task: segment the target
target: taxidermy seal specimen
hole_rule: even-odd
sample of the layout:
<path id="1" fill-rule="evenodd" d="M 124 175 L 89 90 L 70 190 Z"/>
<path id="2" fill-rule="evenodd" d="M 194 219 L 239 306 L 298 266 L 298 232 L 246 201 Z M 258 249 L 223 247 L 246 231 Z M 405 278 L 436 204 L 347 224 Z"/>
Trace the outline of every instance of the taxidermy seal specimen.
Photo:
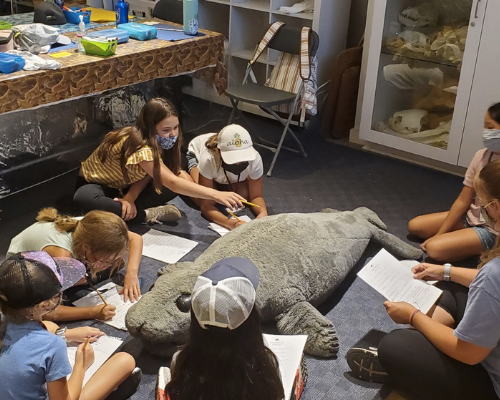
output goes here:
<path id="1" fill-rule="evenodd" d="M 148 349 L 161 356 L 170 356 L 176 347 L 186 342 L 190 320 L 189 298 L 197 277 L 222 258 L 239 256 L 251 259 L 260 269 L 260 282 L 257 291 L 256 307 L 260 310 L 263 321 L 275 321 L 280 334 L 307 334 L 308 338 L 305 350 L 308 355 L 327 358 L 335 356 L 338 350 L 338 338 L 333 323 L 323 316 L 315 307 L 328 298 L 358 261 L 372 239 L 397 257 L 417 260 L 423 256 L 423 252 L 385 231 L 386 226 L 374 212 L 366 208 L 358 208 L 353 211 L 341 212 L 329 209 L 316 213 L 293 213 L 276 215 L 256 220 L 241 226 L 215 241 L 208 249 L 193 262 L 180 262 L 163 267 L 159 271 L 160 276 L 151 291 L 145 294 L 129 311 L 126 318 L 126 323 L 131 335 L 141 339 Z"/>

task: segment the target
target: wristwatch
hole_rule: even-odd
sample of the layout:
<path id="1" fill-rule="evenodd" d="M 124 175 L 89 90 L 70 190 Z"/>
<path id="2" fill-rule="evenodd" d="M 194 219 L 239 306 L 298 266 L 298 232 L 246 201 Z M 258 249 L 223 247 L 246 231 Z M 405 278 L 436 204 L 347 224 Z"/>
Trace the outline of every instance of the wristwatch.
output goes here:
<path id="1" fill-rule="evenodd" d="M 58 328 L 55 332 L 55 334 L 60 337 L 65 341 L 66 341 L 66 332 L 67 328 L 66 326 Z"/>
<path id="2" fill-rule="evenodd" d="M 444 263 L 444 267 L 443 280 L 446 281 L 450 281 L 451 264 L 450 263 L 446 263 L 445 265 Z"/>

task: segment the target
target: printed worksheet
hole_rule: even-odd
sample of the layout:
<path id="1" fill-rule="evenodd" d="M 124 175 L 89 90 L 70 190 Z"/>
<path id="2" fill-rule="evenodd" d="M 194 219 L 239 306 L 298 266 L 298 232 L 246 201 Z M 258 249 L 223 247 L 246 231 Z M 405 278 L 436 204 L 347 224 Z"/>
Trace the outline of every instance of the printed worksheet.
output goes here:
<path id="1" fill-rule="evenodd" d="M 277 356 L 285 394 L 285 400 L 289 400 L 291 396 L 293 387 L 297 372 L 300 366 L 304 348 L 307 340 L 307 335 L 275 335 L 263 334 L 265 345 Z"/>
<path id="2" fill-rule="evenodd" d="M 198 243 L 198 242 L 156 230 L 152 229 L 142 236 L 143 240 L 143 255 L 169 264 L 178 262 L 183 257 L 191 251 Z"/>
<path id="3" fill-rule="evenodd" d="M 125 323 L 125 318 L 128 311 L 133 304 L 130 300 L 124 303 L 123 296 L 119 294 L 122 288 L 114 283 L 110 282 L 98 288 L 98 289 L 101 294 L 107 303 L 116 307 L 116 315 L 110 320 L 100 321 L 121 330 L 127 331 Z M 103 303 L 97 292 L 93 291 L 91 293 L 73 302 L 74 305 L 78 307 L 89 307 L 101 304 Z"/>
<path id="4" fill-rule="evenodd" d="M 422 280 L 414 279 L 410 268 L 404 265 L 384 249 L 383 249 L 369 262 L 363 268 L 357 275 L 391 302 L 404 301 L 418 308 L 422 313 L 427 313 L 441 295 L 442 291 L 431 284 Z"/>
<path id="5" fill-rule="evenodd" d="M 222 226 L 215 223 L 209 223 L 209 228 L 217 233 L 221 236 L 223 236 L 226 234 L 230 232 L 230 230 Z M 250 222 L 252 221 L 249 216 L 244 215 L 240 217 L 240 215 L 238 218 L 246 222 Z M 232 216 L 231 219 L 234 219 Z"/>
<path id="6" fill-rule="evenodd" d="M 122 339 L 108 336 L 100 336 L 97 342 L 89 344 L 87 345 L 93 347 L 95 356 L 94 363 L 86 370 L 84 378 L 83 385 L 85 385 L 95 373 L 120 346 L 123 342 Z M 76 352 L 78 344 L 74 343 L 68 343 L 67 350 L 69 360 L 72 367 L 74 366 L 75 362 Z M 72 375 L 70 374 L 68 378 Z"/>

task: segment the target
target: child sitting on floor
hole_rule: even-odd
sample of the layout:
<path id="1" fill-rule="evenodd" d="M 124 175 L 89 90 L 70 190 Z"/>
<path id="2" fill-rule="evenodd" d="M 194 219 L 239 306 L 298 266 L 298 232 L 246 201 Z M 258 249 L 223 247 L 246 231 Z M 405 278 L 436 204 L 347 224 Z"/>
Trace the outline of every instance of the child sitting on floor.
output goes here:
<path id="1" fill-rule="evenodd" d="M 5 400 L 38 400 L 42 399 L 55 400 L 71 399 L 100 400 L 107 398 L 111 393 L 114 399 L 127 399 L 135 390 L 135 385 L 126 384 L 119 387 L 134 371 L 135 361 L 132 356 L 126 353 L 118 353 L 111 357 L 90 379 L 87 384 L 83 386 L 85 371 L 93 364 L 94 354 L 92 344 L 82 343 L 77 350 L 74 368 L 70 365 L 67 354 L 66 344 L 62 338 L 48 331 L 42 322 L 44 315 L 57 309 L 61 301 L 63 277 L 58 273 L 58 264 L 48 258 L 45 263 L 19 255 L 14 255 L 0 265 L 0 306 L 6 320 L 0 323 L 6 325 L 0 346 L 0 399 Z"/>
<path id="2" fill-rule="evenodd" d="M 20 252 L 29 251 L 44 251 L 53 257 L 70 257 L 80 261 L 87 267 L 87 272 L 92 276 L 104 271 L 108 272 L 105 277 L 124 264 L 122 257 L 125 251 L 129 252 L 128 263 L 123 292 L 125 300 L 135 301 L 141 295 L 138 277 L 138 271 L 142 255 L 142 236 L 129 231 L 124 221 L 119 217 L 111 213 L 103 211 L 92 211 L 88 213 L 81 219 L 59 215 L 54 208 L 45 208 L 40 211 L 37 217 L 38 222 L 27 228 L 12 239 L 7 253 L 8 257 Z M 115 307 L 111 305 L 106 306 L 99 305 L 83 308 L 60 306 L 56 312 L 45 315 L 47 319 L 64 321 L 95 318 L 106 320 L 112 318 L 115 314 Z M 86 278 L 73 284 L 87 284 Z"/>
<path id="3" fill-rule="evenodd" d="M 496 103 L 489 108 L 485 116 L 484 122 L 483 141 L 485 148 L 478 151 L 475 155 L 468 168 L 463 182 L 464 186 L 460 194 L 453 204 L 449 211 L 419 216 L 411 220 L 408 225 L 409 233 L 425 240 L 421 246 L 427 253 L 430 258 L 442 262 L 454 261 L 477 255 L 486 250 L 490 250 L 494 245 L 499 232 L 493 228 L 488 226 L 480 213 L 480 201 L 473 187 L 473 181 L 476 174 L 489 162 L 500 159 L 500 103 Z"/>
<path id="4" fill-rule="evenodd" d="M 383 337 L 378 348 L 351 348 L 347 354 L 347 360 L 355 376 L 361 379 L 376 382 L 390 382 L 408 391 L 419 400 L 440 400 L 444 399 L 465 400 L 475 399 L 496 400 L 500 399 L 500 244 L 498 239 L 494 247 L 482 255 L 479 269 L 461 268 L 449 265 L 421 264 L 413 267 L 414 278 L 429 281 L 436 280 L 441 281 L 437 285 L 443 292 L 436 304 L 426 315 L 409 303 L 385 301 L 384 305 L 391 319 L 398 324 L 410 324 L 414 329 L 397 329 Z M 489 227 L 499 230 L 500 226 L 500 160 L 488 164 L 475 176 L 474 187 L 479 199 L 479 209 Z"/>
<path id="5" fill-rule="evenodd" d="M 254 306 L 259 276 L 258 268 L 248 259 L 237 257 L 221 259 L 198 278 L 192 293 L 190 336 L 189 343 L 174 355 L 171 366 L 172 379 L 166 387 L 167 397 L 171 400 L 205 400 L 228 399 L 251 400 L 283 400 L 284 392 L 276 356 L 264 344 L 259 314 Z"/>
<path id="6" fill-rule="evenodd" d="M 190 174 L 194 181 L 205 187 L 226 191 L 230 189 L 256 205 L 251 208 L 258 219 L 268 215 L 266 204 L 263 195 L 263 164 L 260 154 L 254 149 L 251 137 L 247 130 L 240 126 L 235 124 L 224 127 L 219 133 L 214 134 L 210 133 L 198 136 L 191 141 L 186 155 Z M 244 222 L 226 217 L 216 206 L 215 202 L 210 200 L 201 200 L 200 207 L 203 215 L 208 219 L 231 230 L 242 224 Z"/>

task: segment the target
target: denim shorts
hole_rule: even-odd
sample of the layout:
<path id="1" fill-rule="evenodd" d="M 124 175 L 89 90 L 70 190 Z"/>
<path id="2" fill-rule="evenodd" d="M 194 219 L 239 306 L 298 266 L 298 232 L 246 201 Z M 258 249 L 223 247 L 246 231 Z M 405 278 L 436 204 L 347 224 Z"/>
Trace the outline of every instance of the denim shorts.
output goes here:
<path id="1" fill-rule="evenodd" d="M 496 244 L 497 236 L 492 233 L 488 230 L 486 226 L 471 226 L 468 222 L 465 216 L 463 218 L 464 226 L 467 228 L 471 228 L 475 231 L 479 238 L 485 250 L 489 250 L 493 248 Z"/>
<path id="2" fill-rule="evenodd" d="M 186 153 L 186 157 L 188 164 L 188 172 L 190 172 L 192 168 L 196 167 L 198 165 L 198 161 L 195 154 L 192 152 L 188 150 Z"/>

